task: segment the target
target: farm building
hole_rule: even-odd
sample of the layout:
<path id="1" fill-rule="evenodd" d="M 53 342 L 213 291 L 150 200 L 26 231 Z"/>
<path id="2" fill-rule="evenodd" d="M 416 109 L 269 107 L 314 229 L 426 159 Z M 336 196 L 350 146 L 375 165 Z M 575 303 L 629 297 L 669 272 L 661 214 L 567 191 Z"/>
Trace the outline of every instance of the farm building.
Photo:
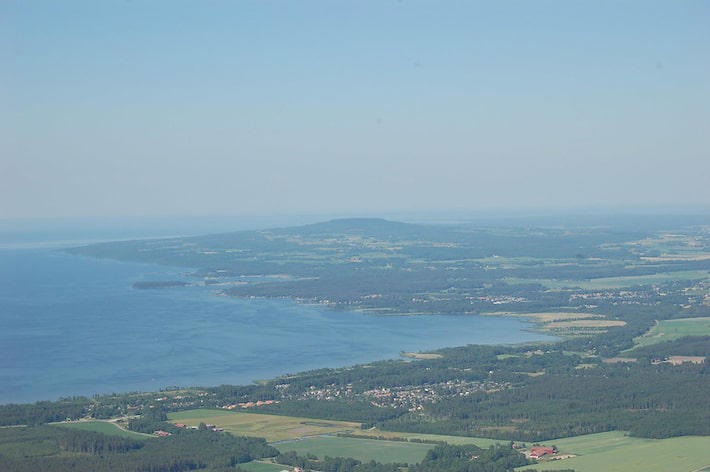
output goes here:
<path id="1" fill-rule="evenodd" d="M 556 451 L 553 447 L 539 446 L 533 446 L 530 451 L 529 457 L 533 459 L 538 459 L 546 455 L 550 455 L 555 453 Z"/>

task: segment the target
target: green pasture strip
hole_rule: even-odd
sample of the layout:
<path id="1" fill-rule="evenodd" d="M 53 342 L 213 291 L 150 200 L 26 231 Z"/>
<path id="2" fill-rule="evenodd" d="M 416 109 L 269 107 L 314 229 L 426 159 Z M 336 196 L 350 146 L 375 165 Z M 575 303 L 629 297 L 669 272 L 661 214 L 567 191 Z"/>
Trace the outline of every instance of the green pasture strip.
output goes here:
<path id="1" fill-rule="evenodd" d="M 104 421 L 87 421 L 85 422 L 77 422 L 56 424 L 54 426 L 91 431 L 111 435 L 131 438 L 134 439 L 144 439 L 152 437 L 146 434 L 142 434 L 122 429 L 115 424 Z"/>
<path id="2" fill-rule="evenodd" d="M 412 443 L 408 442 L 367 439 L 360 439 L 341 437 L 317 437 L 279 443 L 273 445 L 283 452 L 295 451 L 300 455 L 313 454 L 321 459 L 326 456 L 335 457 L 351 457 L 364 462 L 368 462 L 372 460 L 383 463 L 393 462 L 414 464 L 420 462 L 425 456 L 427 452 L 435 446 L 431 444 Z"/>
<path id="3" fill-rule="evenodd" d="M 520 469 L 531 468 L 536 470 L 565 469 L 573 469 L 578 472 L 595 472 L 599 471 L 612 472 L 688 472 L 700 470 L 710 465 L 710 436 L 687 436 L 659 440 L 627 437 L 623 432 L 609 432 L 547 441 L 543 444 L 557 446 L 562 454 L 578 454 L 577 457 L 551 462 L 545 462 L 532 466 L 527 466 Z"/>
<path id="4" fill-rule="evenodd" d="M 251 461 L 253 462 L 243 463 L 238 465 L 239 468 L 247 471 L 248 472 L 280 472 L 284 470 L 292 471 L 293 467 L 291 466 L 259 461 Z"/>
<path id="5" fill-rule="evenodd" d="M 639 444 L 654 440 L 630 437 L 626 432 L 620 431 L 611 431 L 607 432 L 586 435 L 550 440 L 540 444 L 549 445 L 556 445 L 563 454 L 569 453 L 571 454 L 584 455 L 606 451 L 621 447 L 626 447 L 632 444 Z"/>
<path id="6" fill-rule="evenodd" d="M 699 336 L 710 335 L 710 317 L 702 317 L 698 318 L 690 318 L 670 320 L 661 320 L 645 334 L 634 339 L 635 348 L 677 339 L 686 336 Z"/>
<path id="7" fill-rule="evenodd" d="M 430 441 L 442 441 L 454 445 L 474 444 L 482 448 L 486 448 L 499 443 L 507 444 L 510 440 L 502 440 L 487 438 L 447 435 L 429 434 L 391 431 L 382 431 L 378 429 L 371 429 L 355 432 L 354 434 L 359 434 L 377 436 L 382 435 L 388 437 L 406 438 L 410 440 L 415 439 Z"/>
<path id="8" fill-rule="evenodd" d="M 616 289 L 620 288 L 663 283 L 684 280 L 702 280 L 710 278 L 710 273 L 706 270 L 663 272 L 655 274 L 636 276 L 629 276 L 607 277 L 584 280 L 548 279 L 537 279 L 517 278 L 513 277 L 502 279 L 506 282 L 512 284 L 531 284 L 535 283 L 540 284 L 550 289 L 560 289 L 577 287 L 586 290 L 593 290 Z"/>
<path id="9" fill-rule="evenodd" d="M 169 420 L 182 420 L 197 419 L 216 416 L 227 415 L 233 414 L 234 413 L 228 410 L 218 409 L 195 409 L 191 410 L 187 410 L 168 413 Z"/>

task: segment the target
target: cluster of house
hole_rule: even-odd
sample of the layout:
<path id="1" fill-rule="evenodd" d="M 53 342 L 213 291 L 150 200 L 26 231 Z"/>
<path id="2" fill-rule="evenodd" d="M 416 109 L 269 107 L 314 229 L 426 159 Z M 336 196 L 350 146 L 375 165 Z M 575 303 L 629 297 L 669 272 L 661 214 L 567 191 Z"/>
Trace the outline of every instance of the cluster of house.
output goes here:
<path id="1" fill-rule="evenodd" d="M 333 400 L 337 398 L 343 398 L 353 396 L 353 389 L 351 384 L 348 384 L 344 387 L 334 384 L 330 384 L 326 386 L 319 388 L 311 386 L 306 390 L 295 395 L 283 394 L 283 398 L 304 400 L 308 399 L 321 400 Z"/>
<path id="2" fill-rule="evenodd" d="M 706 356 L 669 356 L 664 358 L 656 358 L 652 360 L 652 364 L 656 365 L 666 363 L 673 365 L 681 365 L 685 363 L 700 364 L 705 364 Z M 618 363 L 626 363 L 637 362 L 638 359 L 634 358 L 618 357 L 612 358 L 602 358 L 602 362 L 607 364 Z"/>
<path id="3" fill-rule="evenodd" d="M 488 302 L 496 305 L 516 303 L 524 303 L 530 301 L 526 298 L 506 295 L 500 296 L 486 296 L 470 297 L 466 297 L 472 304 L 476 301 Z"/>
<path id="4" fill-rule="evenodd" d="M 380 387 L 360 393 L 354 393 L 352 384 L 342 385 L 331 384 L 321 387 L 310 386 L 303 391 L 288 393 L 290 384 L 279 384 L 275 386 L 283 400 L 332 400 L 339 398 L 364 397 L 374 406 L 381 407 L 406 408 L 411 412 L 424 410 L 424 404 L 436 403 L 443 398 L 464 397 L 477 392 L 491 392 L 511 388 L 512 384 L 507 382 L 479 381 L 464 381 L 459 379 L 420 386 Z M 223 409 L 246 408 L 263 404 L 278 403 L 278 401 L 268 401 L 264 402 L 252 402 L 223 406 Z"/>
<path id="5" fill-rule="evenodd" d="M 273 400 L 266 400 L 264 401 L 260 401 L 252 402 L 254 401 L 245 402 L 234 404 L 225 405 L 220 408 L 228 410 L 233 410 L 238 408 L 245 409 L 255 407 L 280 403 L 279 401 Z"/>
<path id="6" fill-rule="evenodd" d="M 593 301 L 609 300 L 618 301 L 624 304 L 639 304 L 630 302 L 638 302 L 638 301 L 651 298 L 652 292 L 648 291 L 612 290 L 607 291 L 586 292 L 570 294 L 569 301 L 582 300 L 595 300 Z M 653 292 L 659 295 L 662 295 L 657 292 Z"/>
<path id="7" fill-rule="evenodd" d="M 363 392 L 363 396 L 367 397 L 372 405 L 379 407 L 406 408 L 412 412 L 424 410 L 424 404 L 437 403 L 444 398 L 465 397 L 477 392 L 490 392 L 497 391 L 512 387 L 512 383 L 504 382 L 482 381 L 471 381 L 453 380 L 419 386 L 406 386 L 389 388 L 383 387 L 370 390 Z"/>
<path id="8" fill-rule="evenodd" d="M 166 405 L 174 409 L 186 409 L 204 404 L 205 399 L 203 398 L 211 395 L 213 396 L 216 394 L 211 394 L 207 392 L 193 392 L 195 393 L 190 393 L 167 396 L 162 396 L 152 399 L 156 402 L 165 402 Z M 153 408 L 156 406 L 143 403 L 137 403 L 136 405 L 128 404 L 126 407 L 126 411 L 128 415 L 135 414 L 146 407 Z M 151 400 L 148 398 L 143 398 L 144 401 Z"/>
<path id="9" fill-rule="evenodd" d="M 178 428 L 187 429 L 192 429 L 196 430 L 200 428 L 197 426 L 189 426 L 185 424 L 181 423 L 175 423 L 174 426 Z M 205 425 L 207 429 L 216 432 L 223 432 L 224 430 L 225 429 L 215 426 L 217 425 L 211 424 L 207 424 Z"/>
<path id="10" fill-rule="evenodd" d="M 705 364 L 705 356 L 670 356 L 663 359 L 655 359 L 651 362 L 654 364 L 669 363 L 673 365 L 681 365 L 684 363 L 701 364 Z"/>

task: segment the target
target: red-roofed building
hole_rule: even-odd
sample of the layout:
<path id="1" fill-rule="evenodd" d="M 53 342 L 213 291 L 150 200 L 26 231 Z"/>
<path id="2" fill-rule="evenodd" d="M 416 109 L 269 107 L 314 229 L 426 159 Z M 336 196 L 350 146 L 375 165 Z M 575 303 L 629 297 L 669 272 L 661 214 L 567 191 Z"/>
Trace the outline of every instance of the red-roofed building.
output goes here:
<path id="1" fill-rule="evenodd" d="M 550 447 L 542 446 L 534 446 L 530 449 L 530 453 L 529 457 L 533 459 L 538 459 L 544 456 L 544 455 L 553 454 L 556 452 L 554 448 Z"/>

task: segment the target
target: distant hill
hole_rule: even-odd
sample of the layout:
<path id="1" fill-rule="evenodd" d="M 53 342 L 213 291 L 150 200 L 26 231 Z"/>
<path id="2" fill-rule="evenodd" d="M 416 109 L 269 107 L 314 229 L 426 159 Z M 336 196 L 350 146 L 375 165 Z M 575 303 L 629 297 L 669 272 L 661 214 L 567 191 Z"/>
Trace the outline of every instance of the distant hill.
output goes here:
<path id="1" fill-rule="evenodd" d="M 292 230 L 296 230 L 300 232 L 324 232 L 328 231 L 339 232 L 356 232 L 379 231 L 400 231 L 420 227 L 420 225 L 417 225 L 378 218 L 345 218 L 341 219 L 337 219 L 290 228 Z"/>
<path id="2" fill-rule="evenodd" d="M 405 223 L 378 218 L 346 218 L 299 226 L 173 238 L 103 243 L 73 249 L 69 252 L 91 256 L 148 262 L 203 269 L 229 269 L 230 273 L 255 274 L 288 274 L 300 276 L 314 276 L 321 274 L 324 267 L 336 267 L 340 270 L 355 259 L 379 267 L 409 265 L 408 270 L 423 270 L 416 260 L 453 261 L 496 256 L 552 258 L 574 258 L 579 255 L 607 257 L 614 252 L 625 255 L 628 251 L 623 245 L 601 249 L 600 245 L 639 239 L 643 235 L 597 229 L 570 232 L 561 228 L 481 228 L 457 225 L 430 225 Z"/>
<path id="3" fill-rule="evenodd" d="M 394 221 L 378 218 L 347 218 L 343 219 L 335 219 L 328 221 L 301 226 L 277 229 L 270 232 L 307 235 L 324 235 L 328 234 L 341 235 L 354 235 L 387 239 L 407 237 L 414 235 L 424 235 L 444 231 L 446 227 L 413 224 Z"/>

